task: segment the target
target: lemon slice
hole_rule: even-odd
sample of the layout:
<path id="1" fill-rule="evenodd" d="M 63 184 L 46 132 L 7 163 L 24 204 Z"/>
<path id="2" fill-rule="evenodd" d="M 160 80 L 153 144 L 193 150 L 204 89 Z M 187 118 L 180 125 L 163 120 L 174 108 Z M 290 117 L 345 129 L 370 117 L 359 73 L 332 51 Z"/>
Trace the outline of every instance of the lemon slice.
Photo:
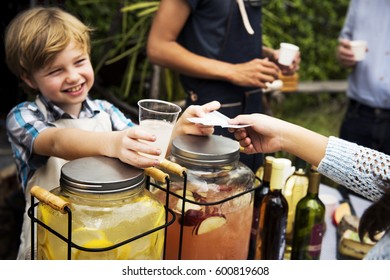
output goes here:
<path id="1" fill-rule="evenodd" d="M 165 221 L 166 212 L 164 207 L 161 207 L 160 211 L 159 211 L 157 219 L 154 221 L 156 221 L 154 227 L 157 227 L 162 225 L 166 222 Z"/>
<path id="2" fill-rule="evenodd" d="M 221 216 L 212 216 L 202 221 L 199 226 L 196 233 L 198 235 L 204 234 L 217 229 L 223 226 L 226 222 L 226 218 L 225 218 Z"/>
<path id="3" fill-rule="evenodd" d="M 75 244 L 85 248 L 101 248 L 101 249 L 112 246 L 115 244 L 108 240 L 105 232 L 99 229 L 89 228 L 85 227 L 81 227 L 76 229 L 72 233 L 72 240 Z M 97 252 L 92 252 L 74 249 L 74 259 L 83 260 L 96 260 L 101 259 L 106 260 L 113 259 L 117 259 L 118 255 L 118 248 L 112 250 Z"/>
<path id="4" fill-rule="evenodd" d="M 81 227 L 76 229 L 72 232 L 72 241 L 77 245 L 82 246 L 92 240 L 107 240 L 107 238 L 106 234 L 103 230 L 92 228 L 85 227 Z"/>
<path id="5" fill-rule="evenodd" d="M 113 260 L 118 258 L 118 250 L 116 249 L 112 249 L 112 250 L 97 252 L 90 252 L 81 250 L 77 250 L 74 254 L 74 259 L 79 260 Z M 103 239 L 97 239 L 86 242 L 83 246 L 83 247 L 92 249 L 93 248 L 100 248 L 102 249 L 114 245 L 111 241 Z"/>
<path id="6" fill-rule="evenodd" d="M 120 260 L 129 260 L 129 257 L 132 250 L 131 248 L 131 244 L 129 243 L 126 244 L 121 246 L 116 249 L 117 251 L 118 249 L 118 255 L 117 259 Z"/>
<path id="7" fill-rule="evenodd" d="M 50 211 L 51 208 L 48 205 L 40 203 L 38 206 L 38 219 L 44 223 L 46 225 L 50 226 L 50 218 L 52 215 Z M 37 227 L 37 240 L 39 244 L 43 244 L 46 243 L 47 239 L 47 231 L 46 229 L 39 225 Z"/>

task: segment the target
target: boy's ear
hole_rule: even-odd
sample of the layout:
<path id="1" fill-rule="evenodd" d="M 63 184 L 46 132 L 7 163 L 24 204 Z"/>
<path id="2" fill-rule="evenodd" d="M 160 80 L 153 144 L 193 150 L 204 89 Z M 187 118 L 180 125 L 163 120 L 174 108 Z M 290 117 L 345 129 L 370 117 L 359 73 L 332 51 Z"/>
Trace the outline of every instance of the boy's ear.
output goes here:
<path id="1" fill-rule="evenodd" d="M 36 86 L 35 81 L 26 75 L 22 75 L 21 78 L 28 86 L 34 89 L 37 89 L 37 84 Z"/>

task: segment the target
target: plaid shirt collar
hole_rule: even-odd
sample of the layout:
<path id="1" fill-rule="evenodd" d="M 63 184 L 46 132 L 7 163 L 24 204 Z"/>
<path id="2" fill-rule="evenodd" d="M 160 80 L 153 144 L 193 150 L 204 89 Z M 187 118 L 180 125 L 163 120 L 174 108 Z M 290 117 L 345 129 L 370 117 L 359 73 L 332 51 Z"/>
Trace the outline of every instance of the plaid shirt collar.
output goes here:
<path id="1" fill-rule="evenodd" d="M 45 106 L 47 110 L 47 118 L 49 122 L 53 122 L 59 119 L 72 119 L 73 117 L 67 113 L 48 99 L 41 95 L 39 95 L 39 97 L 42 102 Z M 81 110 L 79 116 L 79 118 L 91 118 L 96 115 L 100 111 L 98 106 L 93 102 L 91 100 L 88 96 L 85 101 L 83 101 Z"/>

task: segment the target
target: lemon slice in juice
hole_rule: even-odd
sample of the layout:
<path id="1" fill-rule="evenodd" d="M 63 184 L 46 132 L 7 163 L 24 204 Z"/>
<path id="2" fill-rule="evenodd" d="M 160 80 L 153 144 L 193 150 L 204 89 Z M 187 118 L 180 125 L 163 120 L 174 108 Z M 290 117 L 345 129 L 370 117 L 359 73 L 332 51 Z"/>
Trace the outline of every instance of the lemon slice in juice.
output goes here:
<path id="1" fill-rule="evenodd" d="M 111 249 L 113 250 L 94 252 L 85 251 L 81 250 L 77 250 L 74 254 L 74 259 L 79 260 L 110 260 L 117 259 L 118 254 L 118 250 L 116 249 Z M 85 248 L 90 248 L 88 249 L 97 248 L 102 249 L 114 245 L 111 241 L 103 239 L 97 239 L 89 241 L 82 246 Z"/>
<path id="2" fill-rule="evenodd" d="M 43 204 L 39 204 L 38 209 L 38 219 L 44 223 L 44 224 L 49 226 L 50 218 L 51 214 L 49 209 L 50 209 L 48 205 Z M 47 240 L 47 230 L 38 224 L 37 227 L 37 240 L 39 244 L 45 244 Z"/>
<path id="3" fill-rule="evenodd" d="M 97 249 L 97 248 L 101 249 L 112 246 L 115 244 L 108 240 L 106 235 L 104 231 L 97 229 L 83 227 L 77 229 L 73 231 L 72 236 L 73 243 L 82 247 L 92 249 L 92 248 Z M 77 249 L 73 249 L 74 259 L 82 260 L 95 260 L 102 259 L 106 260 L 113 259 L 117 259 L 118 253 L 118 249 L 117 248 L 105 251 L 91 252 Z"/>
<path id="4" fill-rule="evenodd" d="M 107 240 L 107 238 L 106 234 L 103 230 L 92 228 L 84 227 L 80 227 L 72 231 L 72 241 L 77 245 L 82 246 L 88 242 L 92 240 Z"/>

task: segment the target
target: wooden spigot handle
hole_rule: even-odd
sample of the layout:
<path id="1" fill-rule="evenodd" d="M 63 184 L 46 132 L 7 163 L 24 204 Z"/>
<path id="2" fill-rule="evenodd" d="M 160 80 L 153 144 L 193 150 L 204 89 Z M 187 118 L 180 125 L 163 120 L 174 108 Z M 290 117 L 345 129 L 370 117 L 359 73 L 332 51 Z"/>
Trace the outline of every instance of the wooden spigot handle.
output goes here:
<path id="1" fill-rule="evenodd" d="M 178 164 L 170 161 L 166 159 L 164 159 L 160 164 L 159 166 L 164 169 L 176 174 L 182 177 L 184 172 L 186 171 L 186 168 L 185 168 Z"/>
<path id="2" fill-rule="evenodd" d="M 165 183 L 167 178 L 169 178 L 169 174 L 166 173 L 156 168 L 152 167 L 149 167 L 144 169 L 146 175 L 150 176 L 151 177 L 160 182 Z"/>
<path id="3" fill-rule="evenodd" d="M 54 209 L 59 211 L 64 214 L 66 213 L 65 208 L 66 207 L 70 205 L 70 203 L 66 201 L 54 194 L 41 187 L 37 186 L 33 186 L 30 191 L 33 196 L 37 198 L 40 202 L 47 204 Z"/>

